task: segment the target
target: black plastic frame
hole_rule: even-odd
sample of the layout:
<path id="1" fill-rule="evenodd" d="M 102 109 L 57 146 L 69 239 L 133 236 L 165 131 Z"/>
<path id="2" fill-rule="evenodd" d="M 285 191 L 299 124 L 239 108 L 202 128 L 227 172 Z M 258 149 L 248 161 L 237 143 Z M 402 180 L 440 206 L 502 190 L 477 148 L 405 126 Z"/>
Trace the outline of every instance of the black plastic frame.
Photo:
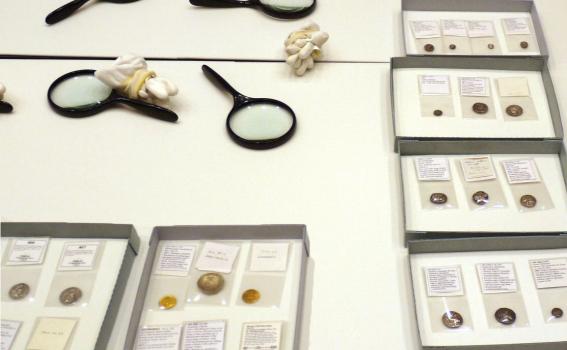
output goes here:
<path id="1" fill-rule="evenodd" d="M 303 18 L 311 14 L 315 9 L 317 5 L 317 0 L 313 0 L 313 4 L 311 6 L 299 11 L 277 11 L 261 3 L 260 0 L 189 0 L 192 5 L 197 6 L 220 8 L 241 7 L 255 7 L 261 9 L 266 14 L 272 17 L 280 19 L 296 19 Z"/>

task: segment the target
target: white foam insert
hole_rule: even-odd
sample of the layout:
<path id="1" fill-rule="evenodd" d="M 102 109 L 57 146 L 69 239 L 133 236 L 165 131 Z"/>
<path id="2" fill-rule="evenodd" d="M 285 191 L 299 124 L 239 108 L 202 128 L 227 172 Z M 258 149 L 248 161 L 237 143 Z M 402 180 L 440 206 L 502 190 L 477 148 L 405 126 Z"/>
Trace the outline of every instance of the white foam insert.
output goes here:
<path id="1" fill-rule="evenodd" d="M 567 249 L 552 249 L 546 250 L 477 252 L 467 252 L 424 254 L 415 254 L 410 256 L 412 278 L 419 332 L 423 346 L 452 346 L 530 343 L 567 341 L 567 323 L 546 323 L 543 317 L 539 301 L 538 291 L 534 282 L 528 260 L 562 257 L 567 257 Z M 450 266 L 460 265 L 465 292 L 472 318 L 473 331 L 467 332 L 433 332 L 431 326 L 427 300 L 427 292 L 423 270 L 425 267 Z M 476 264 L 493 262 L 514 263 L 519 290 L 523 297 L 529 321 L 529 327 L 488 328 L 487 317 L 494 317 L 486 314 L 481 291 L 476 270 Z M 438 319 L 435 314 L 431 319 Z"/>
<path id="2" fill-rule="evenodd" d="M 401 160 L 404 191 L 404 201 L 406 217 L 406 230 L 413 231 L 487 232 L 540 232 L 567 231 L 567 194 L 558 155 L 507 155 L 495 154 L 491 156 L 497 176 L 507 201 L 507 207 L 503 208 L 479 210 L 474 211 L 469 208 L 468 203 L 471 199 L 465 193 L 459 170 L 460 165 L 457 160 L 470 156 L 441 156 L 450 158 L 452 180 L 456 193 L 458 204 L 458 209 L 436 210 L 422 209 L 420 199 L 419 184 L 416 174 L 414 156 L 403 156 Z M 533 158 L 536 163 L 541 177 L 553 201 L 555 208 L 548 210 L 536 210 L 528 212 L 520 212 L 508 184 L 500 161 L 508 159 L 520 159 L 522 158 Z"/>
<path id="3" fill-rule="evenodd" d="M 56 273 L 59 260 L 65 243 L 74 240 L 83 242 L 89 239 L 70 239 L 50 238 L 34 299 L 29 302 L 2 302 L 2 319 L 22 321 L 21 325 L 12 348 L 17 349 L 24 349 L 34 329 L 37 318 L 44 317 L 78 318 L 74 331 L 67 346 L 67 350 L 77 350 L 94 349 L 101 327 L 109 305 L 128 244 L 127 239 L 92 240 L 104 242 L 102 253 L 98 267 L 98 271 L 90 299 L 86 305 L 74 306 L 46 307 L 45 302 L 50 291 L 51 282 Z M 1 242 L 7 246 L 10 239 L 3 237 Z"/>
<path id="4" fill-rule="evenodd" d="M 419 53 L 416 47 L 414 34 L 411 25 L 411 21 L 434 20 L 488 20 L 492 21 L 496 38 L 502 51 L 502 55 L 512 55 L 516 56 L 521 55 L 531 56 L 540 54 L 539 50 L 529 50 L 518 52 L 510 52 L 506 43 L 506 36 L 502 24 L 502 19 L 509 18 L 528 18 L 531 24 L 531 28 L 534 28 L 531 14 L 527 12 L 477 12 L 455 11 L 403 11 L 403 21 L 405 40 L 406 53 L 410 55 Z M 536 32 L 531 32 L 535 39 Z"/>
<path id="5" fill-rule="evenodd" d="M 398 136 L 419 137 L 453 137 L 476 138 L 527 138 L 554 137 L 555 135 L 541 73 L 533 71 L 511 71 L 468 69 L 403 68 L 394 70 L 394 88 L 393 95 L 396 113 L 396 129 Z M 497 77 L 525 77 L 528 81 L 531 97 L 537 109 L 538 120 L 505 120 L 503 114 L 498 94 Z M 450 118 L 443 118 L 423 117 L 421 112 L 419 82 L 417 78 L 421 75 L 450 75 L 451 89 L 456 117 Z M 495 104 L 496 119 L 468 118 L 462 118 L 458 77 L 489 77 L 491 82 L 491 95 Z"/>

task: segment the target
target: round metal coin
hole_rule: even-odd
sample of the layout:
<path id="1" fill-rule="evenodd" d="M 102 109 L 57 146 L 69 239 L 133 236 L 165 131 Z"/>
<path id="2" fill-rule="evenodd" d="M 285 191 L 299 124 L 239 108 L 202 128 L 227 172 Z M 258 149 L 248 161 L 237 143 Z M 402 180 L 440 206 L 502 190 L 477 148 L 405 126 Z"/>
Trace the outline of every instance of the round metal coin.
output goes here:
<path id="1" fill-rule="evenodd" d="M 494 49 L 495 48 L 494 44 L 490 43 L 487 45 L 488 49 Z"/>
<path id="2" fill-rule="evenodd" d="M 521 106 L 517 105 L 511 105 L 506 108 L 506 112 L 509 116 L 516 117 L 521 116 L 523 113 L 523 109 Z"/>
<path id="3" fill-rule="evenodd" d="M 524 195 L 520 198 L 520 204 L 525 207 L 527 208 L 531 208 L 535 207 L 537 203 L 537 199 L 532 195 L 528 194 Z"/>
<path id="4" fill-rule="evenodd" d="M 71 287 L 62 291 L 59 297 L 59 301 L 64 305 L 69 305 L 73 304 L 79 300 L 82 296 L 82 292 L 79 288 L 75 287 Z"/>
<path id="5" fill-rule="evenodd" d="M 30 292 L 30 288 L 28 284 L 24 283 L 18 283 L 10 288 L 9 292 L 9 296 L 11 299 L 18 300 L 25 298 L 29 293 Z"/>
<path id="6" fill-rule="evenodd" d="M 520 42 L 520 47 L 524 49 L 528 48 L 529 46 L 528 42 L 524 41 Z"/>
<path id="7" fill-rule="evenodd" d="M 205 294 L 209 295 L 213 295 L 219 293 L 223 289 L 224 285 L 224 280 L 223 276 L 218 273 L 205 273 L 198 279 L 197 284 L 198 288 Z"/>
<path id="8" fill-rule="evenodd" d="M 435 48 L 434 49 L 434 45 L 430 44 L 426 44 L 425 46 L 424 44 L 424 50 L 427 52 L 433 52 Z"/>
<path id="9" fill-rule="evenodd" d="M 500 323 L 505 325 L 509 325 L 513 324 L 516 320 L 516 313 L 512 310 L 508 308 L 499 308 L 495 313 L 495 319 Z"/>
<path id="10" fill-rule="evenodd" d="M 488 105 L 484 103 L 476 102 L 478 103 L 474 103 L 472 107 L 473 111 L 478 114 L 484 114 L 488 112 Z"/>
<path id="11" fill-rule="evenodd" d="M 441 110 L 437 110 L 439 109 L 433 111 L 434 116 L 441 116 L 443 115 L 443 111 Z"/>
<path id="12" fill-rule="evenodd" d="M 453 311 L 449 311 L 445 313 L 444 313 L 442 317 L 442 323 L 448 328 L 454 329 L 462 326 L 464 322 L 463 317 L 457 312 Z"/>
<path id="13" fill-rule="evenodd" d="M 456 45 L 454 44 L 450 44 L 449 47 L 449 49 L 454 50 L 456 49 Z"/>
<path id="14" fill-rule="evenodd" d="M 563 310 L 560 308 L 553 308 L 551 311 L 552 316 L 555 318 L 561 318 L 563 315 Z"/>
<path id="15" fill-rule="evenodd" d="M 172 308 L 176 306 L 177 302 L 177 298 L 175 296 L 171 295 L 165 295 L 167 296 L 163 296 L 159 301 L 159 303 L 160 309 L 165 310 L 167 310 Z"/>
<path id="16" fill-rule="evenodd" d="M 260 298 L 261 296 L 260 292 L 254 289 L 247 289 L 242 295 L 242 300 L 247 304 L 253 304 L 257 302 Z"/>
<path id="17" fill-rule="evenodd" d="M 474 203 L 478 205 L 484 205 L 488 203 L 489 201 L 489 196 L 486 192 L 482 191 L 478 191 L 474 193 L 472 197 Z"/>
<path id="18" fill-rule="evenodd" d="M 448 200 L 448 198 L 446 194 L 442 193 L 433 193 L 432 195 L 431 193 L 430 199 L 431 203 L 436 204 L 443 204 L 447 202 Z"/>

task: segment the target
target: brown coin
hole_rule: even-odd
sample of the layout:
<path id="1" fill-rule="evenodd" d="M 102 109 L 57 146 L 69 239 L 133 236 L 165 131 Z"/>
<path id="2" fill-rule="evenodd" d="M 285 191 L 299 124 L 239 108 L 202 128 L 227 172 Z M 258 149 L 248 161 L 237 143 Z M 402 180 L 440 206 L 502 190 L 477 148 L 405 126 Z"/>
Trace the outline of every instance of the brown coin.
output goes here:
<path id="1" fill-rule="evenodd" d="M 474 103 L 472 107 L 473 111 L 478 114 L 484 114 L 488 112 L 488 105 L 484 103 L 476 102 L 478 103 Z"/>
<path id="2" fill-rule="evenodd" d="M 553 308 L 551 311 L 552 316 L 555 318 L 561 318 L 563 315 L 563 310 L 560 308 Z"/>
<path id="3" fill-rule="evenodd" d="M 491 50 L 495 48 L 495 45 L 491 43 L 490 43 L 487 45 L 488 49 L 492 49 Z"/>
<path id="4" fill-rule="evenodd" d="M 82 296 L 82 292 L 79 288 L 75 287 L 71 287 L 62 291 L 59 297 L 59 301 L 64 305 L 69 305 L 73 304 L 79 300 Z"/>
<path id="5" fill-rule="evenodd" d="M 443 111 L 441 110 L 437 110 L 439 109 L 433 111 L 434 116 L 441 116 L 443 115 Z"/>
<path id="6" fill-rule="evenodd" d="M 472 197 L 474 203 L 481 206 L 487 204 L 489 201 L 489 196 L 486 192 L 482 191 L 478 191 L 474 193 Z"/>
<path id="7" fill-rule="evenodd" d="M 523 109 L 521 106 L 517 105 L 511 105 L 506 108 L 506 113 L 511 116 L 513 117 L 517 117 L 522 115 L 523 113 Z"/>
<path id="8" fill-rule="evenodd" d="M 29 293 L 30 292 L 30 288 L 28 284 L 24 283 L 18 283 L 10 288 L 9 292 L 9 296 L 11 299 L 18 300 L 25 298 Z"/>
<path id="9" fill-rule="evenodd" d="M 516 320 L 516 313 L 512 310 L 508 308 L 499 308 L 495 313 L 495 319 L 500 323 L 505 325 L 509 325 L 513 324 Z"/>
<path id="10" fill-rule="evenodd" d="M 177 298 L 175 296 L 171 295 L 165 295 L 167 296 L 163 296 L 159 301 L 159 303 L 160 309 L 165 310 L 167 310 L 172 308 L 176 306 L 177 302 Z"/>
<path id="11" fill-rule="evenodd" d="M 205 273 L 198 279 L 197 284 L 198 288 L 205 294 L 209 295 L 213 295 L 219 293 L 223 289 L 224 285 L 224 280 L 223 276 L 218 273 Z"/>
<path id="12" fill-rule="evenodd" d="M 524 49 L 528 48 L 529 46 L 528 42 L 524 41 L 520 42 L 520 47 Z"/>
<path id="13" fill-rule="evenodd" d="M 257 302 L 260 298 L 261 296 L 260 292 L 254 289 L 247 289 L 242 295 L 242 300 L 247 304 L 253 304 Z"/>
<path id="14" fill-rule="evenodd" d="M 448 328 L 455 329 L 453 328 L 458 328 L 462 326 L 464 322 L 463 317 L 457 312 L 453 311 L 449 311 L 445 313 L 444 313 L 442 317 L 442 323 Z"/>
<path id="15" fill-rule="evenodd" d="M 424 50 L 427 52 L 433 52 L 435 48 L 434 49 L 434 45 L 430 44 L 425 44 L 424 46 Z"/>
<path id="16" fill-rule="evenodd" d="M 535 207 L 537 203 L 537 198 L 536 200 L 535 196 L 528 194 L 524 195 L 520 198 L 520 204 L 525 207 L 527 208 L 531 208 Z"/>
<path id="17" fill-rule="evenodd" d="M 456 49 L 456 45 L 454 44 L 450 44 L 449 47 L 449 49 L 454 50 Z"/>
<path id="18" fill-rule="evenodd" d="M 432 193 L 430 197 L 430 202 L 434 204 L 443 204 L 447 202 L 448 200 L 448 198 L 446 194 L 442 193 Z"/>

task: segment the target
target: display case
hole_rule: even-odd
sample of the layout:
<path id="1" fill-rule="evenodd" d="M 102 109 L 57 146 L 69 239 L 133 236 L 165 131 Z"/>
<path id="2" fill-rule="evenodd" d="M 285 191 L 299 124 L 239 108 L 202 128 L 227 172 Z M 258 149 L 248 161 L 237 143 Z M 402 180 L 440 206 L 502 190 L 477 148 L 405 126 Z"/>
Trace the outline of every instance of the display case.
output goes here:
<path id="1" fill-rule="evenodd" d="M 2 244 L 2 349 L 51 350 L 67 350 L 106 349 L 133 262 L 139 247 L 139 240 L 133 225 L 66 223 L 19 223 L 5 222 L 1 224 Z"/>

